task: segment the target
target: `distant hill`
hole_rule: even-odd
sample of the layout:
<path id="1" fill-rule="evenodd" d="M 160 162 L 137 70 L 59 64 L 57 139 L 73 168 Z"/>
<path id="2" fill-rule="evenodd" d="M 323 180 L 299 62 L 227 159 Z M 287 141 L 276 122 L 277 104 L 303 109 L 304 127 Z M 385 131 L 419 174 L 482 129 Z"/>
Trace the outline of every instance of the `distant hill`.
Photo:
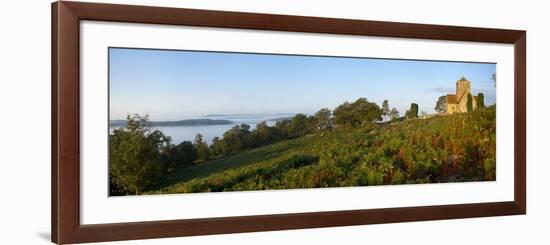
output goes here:
<path id="1" fill-rule="evenodd" d="M 151 124 L 153 126 L 195 126 L 216 125 L 224 125 L 233 124 L 233 121 L 228 120 L 214 119 L 184 119 L 186 120 L 168 121 L 152 121 Z M 111 120 L 110 122 L 110 126 L 126 126 L 127 122 L 126 120 Z"/>
<path id="2" fill-rule="evenodd" d="M 256 114 L 208 114 L 201 116 L 204 117 L 249 117 L 268 116 L 283 116 L 292 115 L 292 113 L 258 113 Z"/>

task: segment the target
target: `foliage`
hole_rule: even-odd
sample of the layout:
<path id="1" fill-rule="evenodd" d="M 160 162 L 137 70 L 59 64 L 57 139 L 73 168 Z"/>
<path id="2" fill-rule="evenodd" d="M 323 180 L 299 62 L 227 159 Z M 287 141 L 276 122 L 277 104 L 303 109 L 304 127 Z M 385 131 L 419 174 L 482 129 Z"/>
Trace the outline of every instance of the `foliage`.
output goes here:
<path id="1" fill-rule="evenodd" d="M 127 126 L 115 129 L 109 137 L 109 147 L 110 169 L 111 189 L 119 190 L 136 194 L 140 194 L 149 187 L 162 172 L 162 156 L 168 149 L 170 142 L 170 138 L 165 136 L 159 130 L 151 130 L 148 116 L 127 115 Z"/>
<path id="2" fill-rule="evenodd" d="M 418 118 L 418 104 L 414 103 L 411 103 L 411 105 L 410 110 L 407 111 L 405 116 L 407 117 L 405 118 L 411 119 Z"/>
<path id="3" fill-rule="evenodd" d="M 382 111 L 378 105 L 374 103 L 370 102 L 365 98 L 360 98 L 352 103 L 346 102 L 342 104 L 335 108 L 333 113 L 334 117 L 334 122 L 337 127 L 342 127 L 346 128 L 353 127 L 364 126 L 371 123 L 382 120 Z"/>
<path id="4" fill-rule="evenodd" d="M 476 103 L 477 108 L 483 108 L 485 107 L 484 100 L 484 94 L 482 93 L 478 93 L 477 98 L 477 105 Z"/>
<path id="5" fill-rule="evenodd" d="M 423 119 L 399 121 L 399 112 L 394 108 L 388 113 L 393 123 L 373 123 L 381 120 L 385 110 L 361 97 L 353 103 L 346 102 L 336 108 L 333 113 L 327 108 L 321 109 L 313 116 L 298 114 L 291 118 L 279 120 L 271 127 L 265 122 L 259 122 L 253 131 L 248 124 L 237 125 L 225 132 L 222 138 L 215 137 L 209 147 L 204 141 L 202 135 L 198 134 L 193 142 L 185 141 L 177 145 L 170 144 L 170 139 L 161 132 L 152 128 L 148 116 L 128 115 L 126 126 L 114 130 L 110 135 L 110 195 L 120 195 L 150 193 L 168 193 L 301 188 L 445 182 L 495 180 L 496 176 L 495 106 L 485 108 L 477 104 L 479 109 L 465 114 L 442 115 L 429 118 L 423 113 Z M 418 117 L 418 104 L 412 103 L 405 117 L 410 119 Z M 483 104 L 483 94 L 477 96 Z"/>
<path id="6" fill-rule="evenodd" d="M 193 165 L 195 161 L 198 157 L 197 151 L 195 147 L 192 142 L 188 141 L 184 141 L 177 145 L 170 145 L 167 150 L 165 150 L 163 155 L 162 162 L 164 172 L 170 172 L 174 170 L 172 169 L 183 167 L 187 167 Z"/>
<path id="7" fill-rule="evenodd" d="M 437 101 L 434 109 L 435 109 L 436 112 L 441 113 L 446 112 L 447 108 L 447 104 L 446 97 L 445 95 L 441 96 L 440 96 Z"/>
<path id="8" fill-rule="evenodd" d="M 173 193 L 304 188 L 398 184 L 431 183 L 496 180 L 496 142 L 495 105 L 487 108 L 481 108 L 470 113 L 448 115 L 381 125 L 367 124 L 363 126 L 314 134 L 240 152 L 236 154 L 178 170 L 150 193 Z"/>
<path id="9" fill-rule="evenodd" d="M 251 133 L 251 146 L 253 147 L 257 147 L 269 144 L 277 141 L 280 136 L 280 135 L 277 130 L 273 127 L 269 127 L 265 121 L 262 121 L 257 124 L 255 129 Z"/>
<path id="10" fill-rule="evenodd" d="M 219 137 L 218 138 L 217 136 L 212 139 L 212 143 L 209 148 L 209 155 L 214 156 L 218 156 L 223 154 L 224 150 L 224 144 Z"/>
<path id="11" fill-rule="evenodd" d="M 316 123 L 316 129 L 320 130 L 321 131 L 331 130 L 333 129 L 333 125 L 332 112 L 327 108 L 323 108 L 318 111 L 315 115 Z"/>
<path id="12" fill-rule="evenodd" d="M 196 135 L 194 143 L 194 147 L 196 151 L 198 159 L 203 160 L 208 160 L 209 156 L 209 148 L 206 142 L 204 142 L 203 137 L 200 133 Z"/>
<path id="13" fill-rule="evenodd" d="M 381 112 L 383 117 L 384 117 L 384 120 L 386 120 L 390 113 L 389 104 L 388 100 L 384 100 L 382 104 Z"/>
<path id="14" fill-rule="evenodd" d="M 214 138 L 212 143 L 209 147 L 208 155 L 211 157 L 222 157 L 240 152 L 244 150 L 250 149 L 278 142 L 284 140 L 299 138 L 317 132 L 331 131 L 335 129 L 337 122 L 341 128 L 357 127 L 377 121 L 381 120 L 382 110 L 374 103 L 369 102 L 364 98 L 360 98 L 352 103 L 346 102 L 336 108 L 333 114 L 328 108 L 321 109 L 313 116 L 308 116 L 304 114 L 297 114 L 292 117 L 278 120 L 274 126 L 268 126 L 266 122 L 261 122 L 257 124 L 255 129 L 251 130 L 249 125 L 243 124 L 235 126 L 224 133 L 223 137 L 219 138 Z M 199 158 L 202 159 L 199 148 Z"/>
<path id="15" fill-rule="evenodd" d="M 399 112 L 396 108 L 392 108 L 389 115 L 390 116 L 390 120 L 394 121 L 399 118 Z"/>
<path id="16" fill-rule="evenodd" d="M 466 101 L 467 105 L 466 103 L 467 107 L 467 112 L 472 112 L 473 110 L 473 99 L 471 93 L 468 93 L 467 98 L 467 103 Z"/>
<path id="17" fill-rule="evenodd" d="M 288 127 L 288 135 L 292 138 L 302 137 L 308 134 L 312 131 L 312 126 L 310 123 L 310 121 L 306 115 L 302 114 L 297 114 L 292 118 Z"/>
<path id="18" fill-rule="evenodd" d="M 229 130 L 224 133 L 223 138 L 223 152 L 227 154 L 228 153 L 234 153 L 247 148 L 249 145 L 250 130 L 250 126 L 246 124 L 240 124 L 242 125 L 237 125 L 233 127 Z"/>

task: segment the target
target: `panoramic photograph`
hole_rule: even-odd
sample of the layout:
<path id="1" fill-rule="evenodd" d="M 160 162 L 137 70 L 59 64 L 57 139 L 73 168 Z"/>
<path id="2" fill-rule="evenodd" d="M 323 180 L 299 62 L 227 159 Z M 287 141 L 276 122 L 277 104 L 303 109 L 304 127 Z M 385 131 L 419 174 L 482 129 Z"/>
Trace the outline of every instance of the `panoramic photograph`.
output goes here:
<path id="1" fill-rule="evenodd" d="M 111 47 L 109 53 L 109 196 L 116 196 L 322 188 L 490 181 L 496 181 L 496 63 L 488 63 L 275 54 L 117 48 Z"/>

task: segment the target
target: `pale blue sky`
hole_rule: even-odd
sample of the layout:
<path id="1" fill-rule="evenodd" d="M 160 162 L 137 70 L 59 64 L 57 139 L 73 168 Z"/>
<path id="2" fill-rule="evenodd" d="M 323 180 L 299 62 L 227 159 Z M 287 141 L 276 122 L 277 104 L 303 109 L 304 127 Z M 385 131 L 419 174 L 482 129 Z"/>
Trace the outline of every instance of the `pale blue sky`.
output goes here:
<path id="1" fill-rule="evenodd" d="M 433 113 L 436 100 L 441 95 L 455 92 L 455 82 L 463 76 L 472 82 L 473 93 L 483 92 L 485 96 L 485 104 L 495 104 L 496 94 L 493 82 L 490 77 L 496 70 L 496 64 L 453 62 L 352 58 L 284 55 L 208 52 L 110 48 L 109 58 L 110 74 L 110 119 L 123 119 L 129 113 L 149 113 L 152 120 L 172 120 L 194 118 L 207 114 L 292 113 L 313 113 L 321 108 L 333 109 L 345 101 L 353 101 L 362 96 L 380 105 L 384 99 L 388 99 L 391 107 L 396 107 L 402 114 L 410 107 L 410 103 L 415 102 L 419 104 L 419 110 Z"/>

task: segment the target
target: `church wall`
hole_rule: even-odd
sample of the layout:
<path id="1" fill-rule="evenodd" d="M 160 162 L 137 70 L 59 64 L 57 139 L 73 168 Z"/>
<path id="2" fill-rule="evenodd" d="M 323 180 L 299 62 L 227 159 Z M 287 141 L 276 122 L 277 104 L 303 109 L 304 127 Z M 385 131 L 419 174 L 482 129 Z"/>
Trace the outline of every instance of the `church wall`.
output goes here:
<path id="1" fill-rule="evenodd" d="M 471 85 L 470 81 L 464 80 L 459 80 L 456 84 L 456 95 L 457 99 L 461 99 L 456 103 L 458 104 L 447 104 L 447 112 L 450 113 L 459 113 L 468 112 L 467 107 L 468 95 L 469 93 L 472 97 L 472 106 L 473 110 L 477 109 L 477 97 L 473 96 L 473 94 L 471 94 Z"/>

